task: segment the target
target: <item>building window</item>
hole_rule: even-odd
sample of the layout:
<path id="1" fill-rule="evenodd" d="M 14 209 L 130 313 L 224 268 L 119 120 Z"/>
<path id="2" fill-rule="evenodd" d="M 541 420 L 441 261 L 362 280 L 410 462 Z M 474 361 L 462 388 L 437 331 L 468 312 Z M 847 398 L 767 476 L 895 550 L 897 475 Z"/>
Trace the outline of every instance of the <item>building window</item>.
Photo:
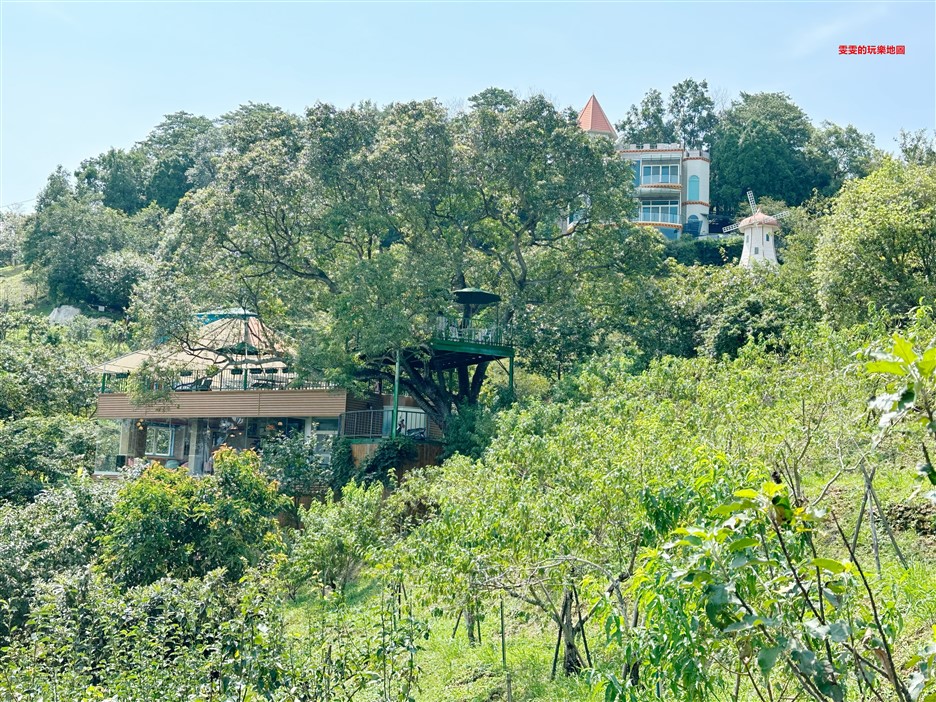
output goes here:
<path id="1" fill-rule="evenodd" d="M 766 234 L 766 241 L 770 241 L 770 235 L 768 234 Z"/>
<path id="2" fill-rule="evenodd" d="M 315 431 L 311 437 L 314 454 L 321 462 L 325 466 L 330 466 L 332 457 L 333 443 L 337 436 L 337 431 Z"/>
<path id="3" fill-rule="evenodd" d="M 699 176 L 694 175 L 689 177 L 688 182 L 688 188 L 687 199 L 691 201 L 699 201 L 700 199 L 699 188 L 700 190 L 699 182 Z"/>
<path id="4" fill-rule="evenodd" d="M 653 222 L 679 223 L 679 203 L 675 200 L 670 201 L 646 201 L 642 203 L 640 221 Z"/>
<path id="5" fill-rule="evenodd" d="M 679 183 L 679 165 L 652 165 L 654 166 L 645 165 L 643 168 L 643 184 L 668 183 Z"/>
<path id="6" fill-rule="evenodd" d="M 754 253 L 755 255 L 759 254 L 759 247 L 754 247 Z"/>
<path id="7" fill-rule="evenodd" d="M 162 425 L 148 425 L 146 429 L 146 439 L 145 454 L 153 456 L 170 456 L 174 454 L 174 447 L 175 431 L 172 426 Z"/>

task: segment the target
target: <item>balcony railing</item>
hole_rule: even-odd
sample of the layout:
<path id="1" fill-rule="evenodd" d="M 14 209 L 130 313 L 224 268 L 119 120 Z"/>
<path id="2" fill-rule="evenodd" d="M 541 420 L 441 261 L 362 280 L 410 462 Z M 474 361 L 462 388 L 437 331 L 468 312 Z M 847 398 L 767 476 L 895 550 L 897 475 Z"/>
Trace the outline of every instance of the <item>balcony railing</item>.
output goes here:
<path id="1" fill-rule="evenodd" d="M 393 411 L 389 408 L 347 412 L 341 415 L 339 435 L 354 439 L 369 439 L 378 440 L 392 436 L 393 422 Z M 397 436 L 404 436 L 416 441 L 441 441 L 442 433 L 438 426 L 422 411 L 402 408 L 397 411 Z"/>
<path id="2" fill-rule="evenodd" d="M 184 372 L 175 378 L 154 382 L 154 390 L 168 389 L 174 392 L 195 392 L 241 390 L 239 391 L 308 389 L 325 390 L 335 388 L 334 384 L 323 381 L 303 379 L 291 369 L 279 367 L 247 367 L 243 368 L 229 368 L 210 375 L 195 372 L 188 374 Z M 128 391 L 131 383 L 140 381 L 131 377 L 126 373 L 118 374 L 103 374 L 99 390 L 103 393 L 123 393 Z"/>
<path id="3" fill-rule="evenodd" d="M 482 322 L 477 324 L 472 320 L 439 316 L 436 321 L 436 325 L 432 332 L 433 337 L 440 340 L 500 346 L 511 344 L 510 335 L 504 328 L 496 324 L 489 325 Z"/>
<path id="4" fill-rule="evenodd" d="M 649 214 L 641 213 L 638 222 L 659 223 L 680 224 L 679 218 L 678 214 L 665 213 Z"/>

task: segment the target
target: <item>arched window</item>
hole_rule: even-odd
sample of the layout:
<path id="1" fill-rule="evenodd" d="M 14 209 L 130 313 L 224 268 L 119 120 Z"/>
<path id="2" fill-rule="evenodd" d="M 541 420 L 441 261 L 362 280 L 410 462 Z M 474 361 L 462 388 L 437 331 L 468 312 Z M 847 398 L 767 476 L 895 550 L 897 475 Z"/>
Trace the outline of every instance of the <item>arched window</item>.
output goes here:
<path id="1" fill-rule="evenodd" d="M 697 175 L 689 176 L 688 185 L 688 194 L 687 199 L 690 201 L 699 201 L 699 178 Z"/>

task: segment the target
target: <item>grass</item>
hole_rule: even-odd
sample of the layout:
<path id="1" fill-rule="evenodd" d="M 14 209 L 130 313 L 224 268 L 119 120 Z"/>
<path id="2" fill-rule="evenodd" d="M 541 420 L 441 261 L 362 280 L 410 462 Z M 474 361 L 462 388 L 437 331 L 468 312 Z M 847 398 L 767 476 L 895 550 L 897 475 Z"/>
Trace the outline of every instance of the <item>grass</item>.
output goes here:
<path id="1" fill-rule="evenodd" d="M 416 617 L 429 623 L 430 634 L 416 658 L 421 671 L 416 701 L 489 702 L 506 700 L 506 676 L 502 666 L 499 614 L 494 607 L 483 621 L 481 645 L 469 646 L 462 624 L 453 638 L 454 618 L 434 615 L 427 609 L 416 609 Z M 904 625 L 894 657 L 902 667 L 927 639 L 936 620 L 936 537 L 916 534 L 913 530 L 895 530 L 896 540 L 910 567 L 905 570 L 879 524 L 881 573 L 877 571 L 871 544 L 870 528 L 866 517 L 860 532 L 856 555 L 875 592 L 893 600 Z M 505 602 L 507 661 L 512 683 L 512 699 L 521 702 L 591 701 L 604 699 L 602 691 L 591 687 L 586 676 L 550 678 L 556 632 L 540 616 L 530 616 L 519 603 L 508 598 Z M 849 537 L 853 532 L 864 491 L 864 480 L 859 472 L 845 472 L 833 483 L 820 505 L 835 513 Z M 874 483 L 884 506 L 908 500 L 918 487 L 913 470 L 897 461 L 879 467 Z M 380 598 L 379 581 L 365 575 L 349 585 L 344 597 L 352 620 L 367 622 Z M 285 610 L 292 633 L 314 632 L 322 604 L 318 593 L 304 593 Z M 818 549 L 839 558 L 847 558 L 847 552 L 831 523 L 827 522 L 818 535 Z M 815 470 L 804 476 L 805 495 L 814 499 L 823 489 L 835 470 Z M 592 654 L 600 657 L 605 636 L 597 620 L 587 628 Z M 751 690 L 742 690 L 742 699 L 753 699 Z"/>
<path id="2" fill-rule="evenodd" d="M 428 702 L 488 702 L 506 699 L 506 678 L 502 663 L 499 611 L 490 611 L 482 622 L 481 643 L 475 647 L 469 646 L 462 621 L 454 637 L 455 620 L 448 616 L 434 616 L 429 610 L 416 608 L 415 617 L 429 623 L 430 637 L 422 643 L 417 662 L 421 670 L 416 700 Z M 565 677 L 559 672 L 554 680 L 550 680 L 555 632 L 530 621 L 530 617 L 510 600 L 505 605 L 505 637 L 507 645 L 507 660 L 511 678 L 512 699 L 518 702 L 556 702 L 597 699 L 585 676 Z M 294 636 L 313 634 L 321 626 L 323 602 L 318 591 L 302 591 L 285 609 L 284 615 L 288 630 Z M 371 621 L 380 596 L 380 584 L 376 578 L 365 576 L 349 584 L 344 594 L 348 619 L 365 623 Z M 595 623 L 591 635 L 597 638 L 600 624 Z"/>

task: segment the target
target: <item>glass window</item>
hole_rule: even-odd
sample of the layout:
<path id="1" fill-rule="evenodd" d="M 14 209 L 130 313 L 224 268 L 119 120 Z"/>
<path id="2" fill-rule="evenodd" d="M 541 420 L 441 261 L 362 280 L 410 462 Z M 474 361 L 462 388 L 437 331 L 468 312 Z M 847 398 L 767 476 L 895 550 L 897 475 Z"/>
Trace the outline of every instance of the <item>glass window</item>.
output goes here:
<path id="1" fill-rule="evenodd" d="M 645 202 L 641 208 L 641 221 L 663 222 L 672 223 L 678 223 L 679 219 L 679 212 L 678 201 L 672 200 L 654 201 Z"/>
<path id="2" fill-rule="evenodd" d="M 758 247 L 754 247 L 754 254 L 759 254 L 759 249 Z"/>
<path id="3" fill-rule="evenodd" d="M 770 241 L 770 236 L 768 233 L 766 236 L 766 241 Z"/>
<path id="4" fill-rule="evenodd" d="M 174 428 L 170 426 L 148 425 L 146 432 L 146 444 L 145 451 L 146 455 L 161 456 L 168 456 L 173 455 L 174 443 Z"/>
<path id="5" fill-rule="evenodd" d="M 699 176 L 694 175 L 689 177 L 688 184 L 688 192 L 687 194 L 688 200 L 697 201 L 700 199 L 700 183 Z"/>

